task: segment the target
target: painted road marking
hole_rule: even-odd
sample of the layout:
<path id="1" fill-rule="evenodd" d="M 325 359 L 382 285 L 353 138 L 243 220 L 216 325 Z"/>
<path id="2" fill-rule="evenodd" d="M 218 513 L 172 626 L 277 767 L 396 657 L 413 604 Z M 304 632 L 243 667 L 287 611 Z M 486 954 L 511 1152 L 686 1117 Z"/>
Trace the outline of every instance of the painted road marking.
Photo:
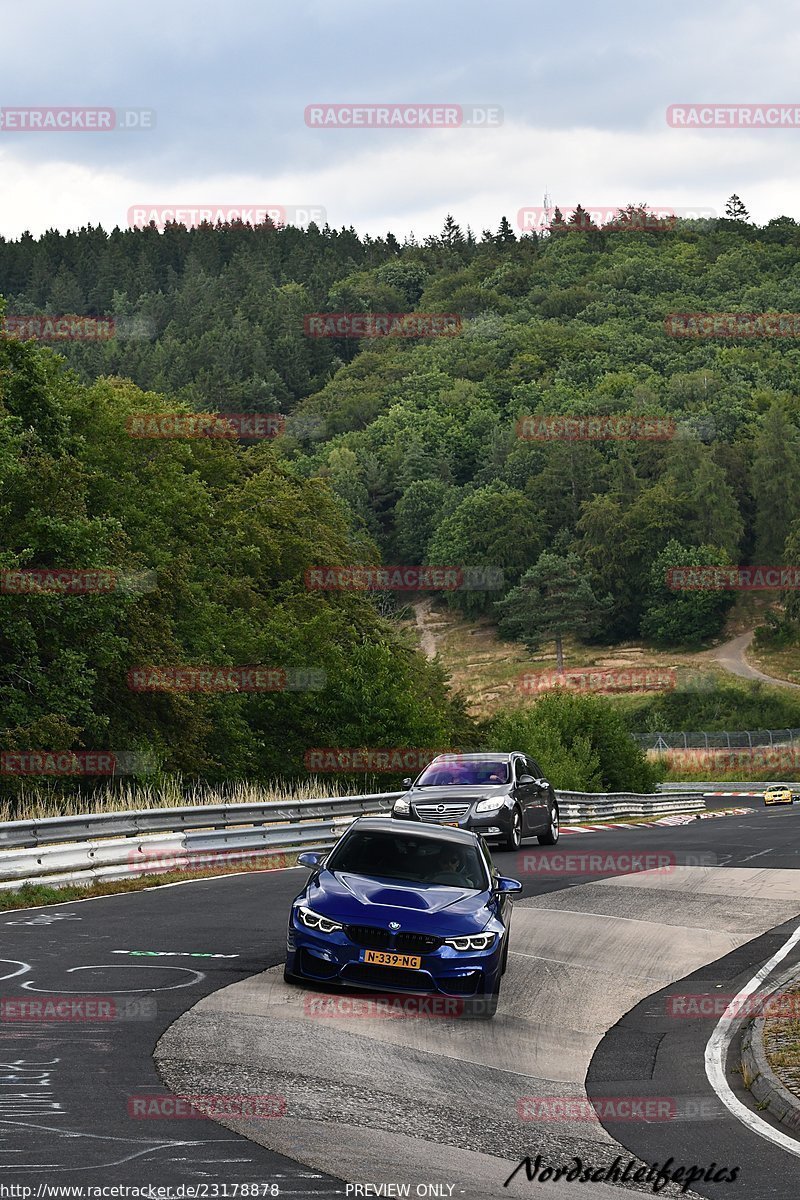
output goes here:
<path id="1" fill-rule="evenodd" d="M 118 949 L 110 951 L 111 953 L 135 956 L 158 957 L 174 957 L 178 956 L 182 957 L 203 958 L 238 958 L 239 954 L 228 954 L 205 952 L 173 952 L 161 951 L 139 950 Z"/>
<path id="2" fill-rule="evenodd" d="M 741 1004 L 759 987 L 772 971 L 790 952 L 800 939 L 799 925 L 784 944 L 759 970 L 730 1003 L 711 1036 L 705 1050 L 705 1064 L 706 1074 L 713 1089 L 731 1113 L 753 1132 L 800 1158 L 800 1142 L 777 1130 L 748 1108 L 735 1096 L 728 1083 L 725 1073 L 725 1064 L 728 1050 Z"/>

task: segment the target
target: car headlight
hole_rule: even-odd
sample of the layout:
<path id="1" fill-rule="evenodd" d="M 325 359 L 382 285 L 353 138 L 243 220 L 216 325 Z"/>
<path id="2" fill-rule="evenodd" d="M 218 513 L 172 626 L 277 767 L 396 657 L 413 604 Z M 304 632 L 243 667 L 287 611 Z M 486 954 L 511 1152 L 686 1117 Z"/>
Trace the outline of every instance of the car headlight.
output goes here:
<path id="1" fill-rule="evenodd" d="M 305 926 L 316 931 L 326 934 L 342 930 L 343 926 L 339 923 L 332 921 L 311 909 L 300 904 L 297 908 L 297 913 L 300 923 Z"/>
<path id="2" fill-rule="evenodd" d="M 406 799 L 397 799 L 393 806 L 393 812 L 406 813 L 410 812 L 410 802 Z"/>
<path id="3" fill-rule="evenodd" d="M 488 798 L 480 801 L 475 808 L 475 813 L 492 812 L 499 810 L 504 805 L 504 797 L 498 798 Z"/>
<path id="4" fill-rule="evenodd" d="M 494 942 L 496 935 L 493 933 L 482 933 L 480 934 L 446 939 L 445 944 L 459 951 L 482 951 L 490 948 Z"/>

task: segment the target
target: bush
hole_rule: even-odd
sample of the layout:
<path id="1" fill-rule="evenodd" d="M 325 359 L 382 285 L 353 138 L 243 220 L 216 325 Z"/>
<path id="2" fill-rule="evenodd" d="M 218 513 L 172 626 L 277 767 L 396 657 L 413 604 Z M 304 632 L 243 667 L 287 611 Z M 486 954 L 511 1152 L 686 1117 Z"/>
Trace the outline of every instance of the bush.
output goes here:
<path id="1" fill-rule="evenodd" d="M 518 749 L 534 757 L 555 787 L 563 790 L 652 792 L 660 775 L 658 766 L 648 761 L 639 747 L 630 736 L 621 713 L 608 699 L 558 692 L 544 696 L 528 709 L 503 711 L 494 716 L 482 729 L 487 748 Z"/>

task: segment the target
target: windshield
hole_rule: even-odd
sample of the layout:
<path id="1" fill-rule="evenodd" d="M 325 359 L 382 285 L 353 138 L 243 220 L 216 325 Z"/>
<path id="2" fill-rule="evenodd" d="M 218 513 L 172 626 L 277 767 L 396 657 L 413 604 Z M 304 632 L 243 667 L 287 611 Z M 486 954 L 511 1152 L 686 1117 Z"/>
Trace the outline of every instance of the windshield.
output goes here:
<path id="1" fill-rule="evenodd" d="M 501 760 L 449 760 L 438 762 L 434 761 L 425 770 L 419 778 L 416 785 L 421 787 L 436 786 L 461 786 L 506 784 L 509 780 L 509 764 Z"/>
<path id="2" fill-rule="evenodd" d="M 406 882 L 483 890 L 488 886 L 486 873 L 476 846 L 428 837 L 423 838 L 381 831 L 354 831 L 338 847 L 325 865 L 327 870 L 353 873 L 399 880 Z"/>

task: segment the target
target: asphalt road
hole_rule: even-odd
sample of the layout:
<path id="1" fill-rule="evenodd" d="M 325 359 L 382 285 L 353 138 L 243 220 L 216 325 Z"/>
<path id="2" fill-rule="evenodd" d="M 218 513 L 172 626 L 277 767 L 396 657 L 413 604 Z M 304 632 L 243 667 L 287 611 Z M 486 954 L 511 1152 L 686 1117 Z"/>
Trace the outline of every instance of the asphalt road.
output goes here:
<path id="1" fill-rule="evenodd" d="M 736 1184 L 694 1184 L 695 1195 L 790 1197 L 800 1190 L 797 1159 L 744 1127 L 715 1101 L 703 1069 L 703 1053 L 714 1021 L 666 1018 L 666 998 L 674 992 L 734 990 L 760 967 L 793 926 L 800 894 L 800 808 L 754 808 L 751 813 L 685 825 L 570 834 L 554 849 L 526 845 L 518 855 L 496 854 L 500 869 L 524 880 L 525 890 L 515 909 L 513 946 L 496 1021 L 312 1018 L 303 990 L 286 988 L 280 977 L 287 907 L 304 878 L 297 870 L 226 878 L 0 916 L 0 994 L 6 1001 L 75 994 L 156 1002 L 140 1019 L 86 1023 L 7 1020 L 0 1022 L 0 1183 L 212 1185 L 277 1184 L 283 1196 L 345 1195 L 346 1182 L 449 1181 L 454 1196 L 551 1194 L 608 1197 L 610 1184 L 543 1186 L 518 1175 L 506 1191 L 501 1182 L 527 1152 L 556 1167 L 576 1155 L 599 1167 L 626 1158 L 740 1166 Z M 286 1104 L 287 1117 L 254 1121 L 139 1116 L 145 1100 L 172 1095 L 152 1061 L 158 1039 L 160 1072 L 184 1094 L 278 1094 Z M 558 1100 L 583 1100 L 592 1097 L 656 1097 L 668 1117 L 654 1121 L 558 1118 Z M 550 1103 L 550 1120 L 541 1120 L 541 1101 Z"/>

